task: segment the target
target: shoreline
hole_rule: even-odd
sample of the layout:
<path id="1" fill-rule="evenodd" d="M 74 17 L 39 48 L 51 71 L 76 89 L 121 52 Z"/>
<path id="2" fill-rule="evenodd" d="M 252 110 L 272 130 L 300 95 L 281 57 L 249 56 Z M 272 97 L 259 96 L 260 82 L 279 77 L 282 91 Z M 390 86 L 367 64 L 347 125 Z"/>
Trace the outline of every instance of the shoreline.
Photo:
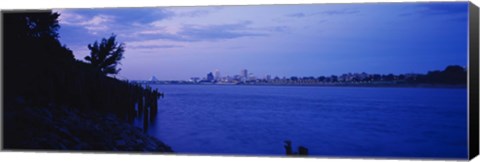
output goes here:
<path id="1" fill-rule="evenodd" d="M 426 84 L 203 84 L 183 83 L 141 83 L 147 85 L 195 85 L 218 86 L 274 86 L 283 87 L 281 86 L 290 87 L 338 87 L 359 88 L 433 88 L 456 89 L 468 89 L 467 85 L 448 85 Z"/>
<path id="2" fill-rule="evenodd" d="M 127 152 L 170 154 L 174 152 L 170 147 L 155 137 L 147 134 L 132 124 L 121 120 L 115 114 L 81 110 L 75 108 L 60 106 L 34 107 L 30 106 L 19 106 L 18 108 L 4 111 L 4 150 L 9 151 L 29 151 L 86 152 L 99 152 L 112 153 Z"/>

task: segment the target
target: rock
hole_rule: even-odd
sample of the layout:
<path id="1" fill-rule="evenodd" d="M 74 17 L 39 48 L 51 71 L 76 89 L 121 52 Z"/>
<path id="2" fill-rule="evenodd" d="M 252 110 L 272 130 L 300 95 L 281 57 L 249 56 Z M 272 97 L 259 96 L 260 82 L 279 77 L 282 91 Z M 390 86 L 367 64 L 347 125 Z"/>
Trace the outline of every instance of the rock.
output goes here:
<path id="1" fill-rule="evenodd" d="M 62 107 L 47 107 L 45 108 L 33 108 L 13 109 L 5 112 L 6 119 L 4 118 L 5 123 L 4 132 L 4 149 L 9 150 L 13 149 L 44 150 L 78 150 L 101 151 L 134 151 L 157 152 L 173 152 L 172 149 L 155 138 L 146 134 L 140 129 L 120 120 L 113 115 L 96 112 L 84 112 L 74 109 Z"/>

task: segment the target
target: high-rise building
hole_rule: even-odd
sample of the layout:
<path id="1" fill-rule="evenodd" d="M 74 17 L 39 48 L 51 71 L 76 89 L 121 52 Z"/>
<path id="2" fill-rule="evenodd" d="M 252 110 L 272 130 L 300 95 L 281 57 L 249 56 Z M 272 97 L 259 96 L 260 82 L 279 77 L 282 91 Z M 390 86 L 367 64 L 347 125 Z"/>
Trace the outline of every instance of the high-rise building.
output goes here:
<path id="1" fill-rule="evenodd" d="M 265 77 L 266 80 L 269 81 L 271 80 L 271 75 L 268 75 L 268 73 Z"/>
<path id="2" fill-rule="evenodd" d="M 207 78 L 206 78 L 208 82 L 213 82 L 214 80 L 214 76 L 211 72 L 207 74 Z"/>
<path id="3" fill-rule="evenodd" d="M 221 79 L 220 71 L 217 69 L 215 71 L 215 80 L 220 81 Z"/>
<path id="4" fill-rule="evenodd" d="M 244 80 L 248 79 L 248 73 L 247 69 L 243 69 L 242 71 L 241 69 L 240 77 L 241 75 L 242 79 L 246 79 Z"/>

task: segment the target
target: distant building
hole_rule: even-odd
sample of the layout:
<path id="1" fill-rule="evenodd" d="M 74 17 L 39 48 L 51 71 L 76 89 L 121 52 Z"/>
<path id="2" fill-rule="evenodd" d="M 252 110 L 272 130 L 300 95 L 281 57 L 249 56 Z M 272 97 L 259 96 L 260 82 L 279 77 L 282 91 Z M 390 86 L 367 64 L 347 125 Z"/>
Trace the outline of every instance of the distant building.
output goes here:
<path id="1" fill-rule="evenodd" d="M 217 69 L 215 71 L 215 79 L 216 81 L 220 81 L 221 79 L 220 71 Z"/>
<path id="2" fill-rule="evenodd" d="M 160 81 L 154 76 L 152 76 L 149 81 L 154 82 Z"/>
<path id="3" fill-rule="evenodd" d="M 248 73 L 247 69 L 243 69 L 242 71 L 241 69 L 240 77 L 241 75 L 242 79 L 246 79 L 244 80 L 248 79 L 249 76 Z"/>
<path id="4" fill-rule="evenodd" d="M 235 80 L 242 80 L 242 76 L 238 75 L 236 75 L 232 78 Z"/>
<path id="5" fill-rule="evenodd" d="M 209 82 L 213 82 L 214 80 L 214 76 L 211 72 L 207 74 L 207 76 L 206 80 Z"/>
<path id="6" fill-rule="evenodd" d="M 201 80 L 200 79 L 199 77 L 194 77 L 190 78 L 190 81 L 196 83 L 197 83 Z"/>
<path id="7" fill-rule="evenodd" d="M 248 73 L 247 69 L 244 69 L 240 71 L 240 80 L 243 81 L 247 81 L 248 79 Z"/>
<path id="8" fill-rule="evenodd" d="M 258 79 L 254 76 L 252 75 L 248 77 L 248 81 L 254 81 Z"/>
<path id="9" fill-rule="evenodd" d="M 230 81 L 234 80 L 234 78 L 230 76 L 226 76 L 225 79 L 226 82 L 230 82 Z"/>

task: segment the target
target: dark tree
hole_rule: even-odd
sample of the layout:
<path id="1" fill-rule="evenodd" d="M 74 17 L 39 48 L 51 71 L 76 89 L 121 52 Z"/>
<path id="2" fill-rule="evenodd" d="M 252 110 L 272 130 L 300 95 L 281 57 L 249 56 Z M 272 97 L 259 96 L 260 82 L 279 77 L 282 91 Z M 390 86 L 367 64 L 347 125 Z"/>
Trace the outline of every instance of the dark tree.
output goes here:
<path id="1" fill-rule="evenodd" d="M 395 76 L 393 74 L 389 74 L 385 76 L 385 80 L 388 81 L 394 81 L 395 80 Z"/>
<path id="2" fill-rule="evenodd" d="M 374 81 L 381 81 L 382 79 L 382 75 L 378 74 L 375 74 L 372 76 Z"/>
<path id="3" fill-rule="evenodd" d="M 317 78 L 318 81 L 323 82 L 327 79 L 326 78 L 325 76 L 321 76 Z"/>
<path id="4" fill-rule="evenodd" d="M 442 78 L 443 83 L 448 84 L 466 84 L 467 82 L 467 72 L 463 67 L 456 65 L 451 65 L 447 67 L 446 67 L 444 71 L 442 72 L 443 78 Z"/>
<path id="5" fill-rule="evenodd" d="M 94 112 L 95 116 L 102 114 L 114 114 L 120 119 L 131 121 L 136 115 L 135 105 L 147 101 L 151 112 L 156 113 L 158 108 L 157 101 L 158 97 L 164 95 L 155 90 L 146 89 L 141 86 L 109 77 L 104 75 L 118 72 L 115 66 L 119 63 L 123 53 L 123 44 L 117 44 L 114 36 L 88 46 L 92 51 L 90 59 L 96 66 L 75 60 L 72 51 L 59 41 L 59 33 L 58 14 L 49 10 L 41 11 L 2 12 L 2 32 L 4 36 L 2 40 L 3 54 L 3 85 L 4 91 L 2 100 L 5 116 L 4 121 L 3 148 L 10 149 L 33 149 L 100 150 L 111 150 L 109 140 L 111 136 L 98 136 L 98 131 L 84 129 L 86 126 L 79 126 L 62 122 L 56 122 L 63 114 L 67 117 L 79 113 L 88 113 Z M 65 114 L 60 110 L 77 109 Z M 68 138 L 58 139 L 65 136 L 65 130 L 68 130 Z M 41 112 L 49 115 L 40 115 L 35 112 Z M 82 115 L 82 118 L 90 118 L 89 115 Z M 93 137 L 87 134 L 95 134 Z M 78 141 L 82 141 L 81 145 Z"/>
<path id="6" fill-rule="evenodd" d="M 120 44 L 116 42 L 116 36 L 112 34 L 108 39 L 103 38 L 101 42 L 99 44 L 96 40 L 93 44 L 89 44 L 88 47 L 91 51 L 90 56 L 85 56 L 85 60 L 89 61 L 93 66 L 103 73 L 107 75 L 108 74 L 116 74 L 122 69 L 117 69 L 116 65 L 120 64 L 120 60 L 123 59 L 124 48 L 124 44 L 120 42 Z"/>
<path id="7" fill-rule="evenodd" d="M 338 76 L 334 75 L 331 75 L 331 82 L 338 82 Z"/>
<path id="8" fill-rule="evenodd" d="M 53 95 L 52 91 L 54 79 L 53 75 L 61 76 L 65 69 L 69 69 L 69 64 L 74 62 L 74 58 L 72 52 L 58 41 L 58 32 L 59 26 L 57 18 L 60 14 L 45 10 L 45 11 L 37 10 L 39 11 L 26 11 L 21 13 L 13 12 L 6 12 L 2 13 L 4 20 L 2 24 L 4 37 L 3 45 L 4 49 L 3 53 L 4 73 L 5 100 L 12 101 L 6 98 L 13 98 L 18 97 L 31 99 L 35 98 L 39 100 L 46 100 L 45 98 Z"/>

